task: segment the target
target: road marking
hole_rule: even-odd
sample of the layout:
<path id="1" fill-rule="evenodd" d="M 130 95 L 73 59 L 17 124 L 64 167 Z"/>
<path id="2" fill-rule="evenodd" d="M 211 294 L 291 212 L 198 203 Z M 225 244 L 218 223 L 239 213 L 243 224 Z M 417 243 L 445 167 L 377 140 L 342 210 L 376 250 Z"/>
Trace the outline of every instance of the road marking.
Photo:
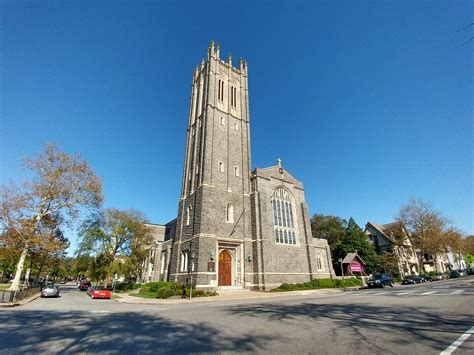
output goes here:
<path id="1" fill-rule="evenodd" d="M 110 311 L 104 310 L 93 310 L 89 312 L 92 313 L 96 313 L 94 314 L 101 313 L 110 313 Z"/>
<path id="2" fill-rule="evenodd" d="M 456 340 L 442 352 L 441 351 L 440 355 L 449 355 L 453 353 L 465 340 L 469 338 L 470 335 L 474 333 L 474 326 L 473 326 L 468 330 Z"/>
<path id="3" fill-rule="evenodd" d="M 460 294 L 464 292 L 464 290 L 456 290 L 454 291 L 453 291 L 447 294 L 452 295 Z"/>
<path id="4" fill-rule="evenodd" d="M 371 293 L 371 295 L 381 295 L 389 293 L 390 292 L 379 292 L 375 293 Z"/>
<path id="5" fill-rule="evenodd" d="M 439 291 L 428 291 L 430 292 L 426 292 L 419 294 L 422 295 L 430 295 L 435 293 Z"/>
<path id="6" fill-rule="evenodd" d="M 415 291 L 408 291 L 406 292 L 399 292 L 395 294 L 397 295 L 404 295 L 413 293 Z"/>

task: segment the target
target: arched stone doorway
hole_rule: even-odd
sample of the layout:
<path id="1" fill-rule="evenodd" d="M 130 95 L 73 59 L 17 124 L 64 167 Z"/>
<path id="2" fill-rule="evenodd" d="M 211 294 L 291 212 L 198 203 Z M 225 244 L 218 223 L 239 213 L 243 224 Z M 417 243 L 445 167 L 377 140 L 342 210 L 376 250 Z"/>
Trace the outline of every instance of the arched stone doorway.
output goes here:
<path id="1" fill-rule="evenodd" d="M 232 256 L 228 250 L 222 250 L 219 254 L 218 277 L 218 285 L 221 286 L 231 286 L 232 284 Z"/>

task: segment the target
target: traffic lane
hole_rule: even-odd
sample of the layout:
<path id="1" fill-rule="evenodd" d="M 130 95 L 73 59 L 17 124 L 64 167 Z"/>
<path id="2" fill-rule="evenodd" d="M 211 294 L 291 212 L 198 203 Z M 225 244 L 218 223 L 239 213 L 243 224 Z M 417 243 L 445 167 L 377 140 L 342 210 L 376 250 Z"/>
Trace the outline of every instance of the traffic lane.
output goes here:
<path id="1" fill-rule="evenodd" d="M 438 308 L 435 297 L 426 297 L 420 304 L 420 298 L 396 300 L 392 297 L 374 297 L 370 300 L 352 299 L 345 297 L 315 297 L 311 299 L 293 298 L 289 300 L 274 299 L 252 304 L 213 306 L 195 305 L 153 313 L 153 308 L 143 308 L 139 311 L 129 312 L 122 311 L 110 312 L 98 310 L 67 311 L 15 310 L 0 313 L 0 338 L 4 352 L 93 352 L 199 352 L 234 351 L 269 352 L 368 353 L 438 353 L 465 332 L 467 322 L 470 318 L 463 316 L 467 306 L 457 303 L 460 298 L 452 297 L 453 301 Z"/>
<path id="2" fill-rule="evenodd" d="M 89 296 L 86 291 L 81 291 L 73 285 L 60 285 L 60 297 L 55 297 L 39 298 L 16 309 L 17 311 L 26 310 L 82 310 L 89 309 L 101 304 L 100 300 L 92 300 Z M 114 302 L 110 300 L 105 300 L 105 302 Z"/>
<path id="3" fill-rule="evenodd" d="M 196 320 L 183 322 L 150 314 L 134 312 L 94 313 L 86 311 L 49 311 L 26 310 L 19 312 L 0 312 L 0 338 L 1 346 L 0 353 L 28 352 L 77 352 L 134 353 L 140 352 L 151 353 L 223 352 L 239 350 L 244 351 L 255 351 L 273 338 L 243 331 L 233 334 L 227 334 L 224 330 L 216 328 L 211 321 Z"/>
<path id="4" fill-rule="evenodd" d="M 305 300 L 301 304 L 293 303 L 233 306 L 227 312 L 245 318 L 245 323 L 251 324 L 253 319 L 257 319 L 269 325 L 281 323 L 300 325 L 302 329 L 299 333 L 303 339 L 311 339 L 316 343 L 324 344 L 335 341 L 333 352 L 354 352 L 371 353 L 377 352 L 439 353 L 461 335 L 473 323 L 471 305 L 474 298 L 454 297 L 445 297 L 441 303 L 439 297 L 423 297 L 409 298 L 379 297 L 355 298 L 345 297 Z M 287 341 L 288 346 L 279 350 L 290 351 L 292 342 L 284 332 L 278 335 Z M 298 345 L 303 348 L 304 340 Z M 229 324 L 235 323 L 231 318 Z M 347 348 L 339 344 L 347 344 Z"/>

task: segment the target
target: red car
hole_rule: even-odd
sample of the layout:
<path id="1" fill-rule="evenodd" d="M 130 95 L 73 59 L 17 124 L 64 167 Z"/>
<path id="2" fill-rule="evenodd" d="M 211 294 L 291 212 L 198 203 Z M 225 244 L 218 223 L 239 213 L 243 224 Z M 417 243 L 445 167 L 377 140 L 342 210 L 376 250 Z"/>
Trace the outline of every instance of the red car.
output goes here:
<path id="1" fill-rule="evenodd" d="M 108 289 L 107 291 L 103 286 L 93 286 L 88 288 L 87 292 L 90 296 L 92 299 L 99 298 L 106 299 L 110 299 L 111 297 L 111 293 Z"/>

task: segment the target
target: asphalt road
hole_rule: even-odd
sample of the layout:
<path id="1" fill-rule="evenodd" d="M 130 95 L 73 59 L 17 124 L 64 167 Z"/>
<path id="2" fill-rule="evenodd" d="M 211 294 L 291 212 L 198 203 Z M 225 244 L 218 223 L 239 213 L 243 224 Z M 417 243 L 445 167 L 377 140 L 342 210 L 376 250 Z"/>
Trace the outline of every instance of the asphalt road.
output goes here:
<path id="1" fill-rule="evenodd" d="M 434 282 L 430 284 L 357 291 L 326 295 L 285 296 L 280 298 L 173 305 L 155 305 L 125 304 L 107 300 L 93 300 L 72 286 L 63 288 L 60 299 L 39 299 L 20 307 L 0 309 L 0 354 L 41 352 L 54 353 L 61 352 L 160 353 L 217 352 L 240 352 L 286 354 L 296 353 L 339 354 L 439 354 L 474 326 L 474 276 L 458 279 Z M 457 349 L 452 354 L 474 354 L 474 333 Z"/>

